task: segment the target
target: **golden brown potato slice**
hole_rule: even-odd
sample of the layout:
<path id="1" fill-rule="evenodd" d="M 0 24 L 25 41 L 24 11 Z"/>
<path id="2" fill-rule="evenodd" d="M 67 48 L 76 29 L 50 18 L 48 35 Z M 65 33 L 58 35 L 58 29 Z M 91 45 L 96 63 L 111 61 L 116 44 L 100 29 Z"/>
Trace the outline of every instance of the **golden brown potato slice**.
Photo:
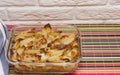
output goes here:
<path id="1" fill-rule="evenodd" d="M 57 55 L 53 56 L 52 56 L 47 59 L 47 62 L 61 62 L 61 56 Z"/>
<path id="2" fill-rule="evenodd" d="M 28 47 L 32 45 L 31 43 L 30 45 L 30 43 L 35 41 L 35 37 L 30 37 L 32 38 L 23 39 L 25 40 L 20 41 L 20 46 L 22 47 L 23 46 Z"/>
<path id="3" fill-rule="evenodd" d="M 40 50 L 34 50 L 30 49 L 32 50 L 25 50 L 25 52 L 23 53 L 30 54 L 40 54 Z"/>
<path id="4" fill-rule="evenodd" d="M 35 33 L 30 33 L 24 32 L 20 32 L 19 35 L 15 36 L 14 40 L 16 41 L 20 39 L 23 39 L 31 37 L 35 35 Z"/>
<path id="5" fill-rule="evenodd" d="M 42 56 L 41 57 L 40 63 L 41 62 L 46 62 L 46 60 L 47 60 L 49 56 L 48 56 L 43 53 L 42 53 L 38 55 Z"/>
<path id="6" fill-rule="evenodd" d="M 75 36 L 74 34 L 68 34 L 70 35 L 62 36 L 60 39 L 61 43 L 66 45 L 71 43 L 73 40 L 74 42 Z"/>
<path id="7" fill-rule="evenodd" d="M 28 31 L 19 32 L 15 34 L 14 41 L 16 41 L 20 39 L 23 39 L 28 38 L 34 36 L 36 32 L 37 32 L 35 28 L 31 28 L 33 29 L 29 29 Z"/>
<path id="8" fill-rule="evenodd" d="M 20 62 L 23 61 L 22 55 L 18 55 L 17 53 L 16 59 Z"/>
<path id="9" fill-rule="evenodd" d="M 54 37 L 54 39 L 58 37 L 58 39 L 61 35 L 61 32 L 59 31 L 52 31 L 48 34 Z"/>
<path id="10" fill-rule="evenodd" d="M 23 58 L 23 61 L 26 62 L 39 62 L 41 58 L 41 56 L 30 54 L 25 54 Z"/>
<path id="11" fill-rule="evenodd" d="M 12 49 L 15 50 L 19 48 L 20 46 L 20 42 L 18 41 L 16 41 L 13 46 Z"/>
<path id="12" fill-rule="evenodd" d="M 15 51 L 13 54 L 12 52 L 11 59 L 13 61 L 17 61 L 17 53 Z"/>
<path id="13" fill-rule="evenodd" d="M 73 47 L 71 48 L 76 48 L 74 47 L 78 48 L 78 45 L 77 40 L 74 40 L 70 45 Z"/>
<path id="14" fill-rule="evenodd" d="M 18 48 L 17 51 L 18 55 L 22 55 L 25 49 L 26 48 Z"/>
<path id="15" fill-rule="evenodd" d="M 73 48 L 68 54 L 65 55 L 70 58 L 72 59 L 70 60 L 75 60 L 79 55 L 78 49 L 77 48 Z"/>
<path id="16" fill-rule="evenodd" d="M 44 38 L 44 35 L 41 34 L 41 32 L 36 32 L 35 34 L 35 38 L 39 39 L 40 38 Z"/>
<path id="17" fill-rule="evenodd" d="M 47 39 L 48 43 L 49 43 L 55 40 L 56 39 L 60 38 L 61 34 L 61 32 L 56 32 L 58 31 L 54 32 L 56 31 L 51 31 L 49 34 Z"/>
<path id="18" fill-rule="evenodd" d="M 63 54 L 64 50 L 61 50 L 55 49 L 53 50 L 48 50 L 46 55 L 51 56 L 57 55 L 60 56 Z"/>
<path id="19" fill-rule="evenodd" d="M 42 32 L 41 32 L 45 37 L 46 39 L 48 35 L 52 30 L 52 29 L 50 25 L 51 24 L 46 24 L 42 30 Z"/>
<path id="20" fill-rule="evenodd" d="M 37 39 L 34 44 L 34 48 L 37 49 L 46 48 L 47 46 L 47 40 L 44 38 L 39 38 L 41 39 Z"/>
<path id="21" fill-rule="evenodd" d="M 50 24 L 49 23 L 45 25 L 43 29 L 50 29 L 51 31 L 52 28 Z"/>
<path id="22" fill-rule="evenodd" d="M 60 40 L 58 39 L 56 39 L 48 43 L 48 47 L 55 48 L 55 45 L 59 45 L 60 44 Z"/>

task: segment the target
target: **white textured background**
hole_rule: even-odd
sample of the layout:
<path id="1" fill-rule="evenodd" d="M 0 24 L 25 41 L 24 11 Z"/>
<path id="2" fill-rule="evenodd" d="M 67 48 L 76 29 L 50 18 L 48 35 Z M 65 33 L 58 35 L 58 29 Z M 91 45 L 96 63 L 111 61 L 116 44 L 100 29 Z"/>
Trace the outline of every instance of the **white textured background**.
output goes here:
<path id="1" fill-rule="evenodd" d="M 53 23 L 68 23 L 85 24 L 120 24 L 120 0 L 0 0 L 0 18 L 3 19 L 6 24 L 37 24 L 40 22 L 44 22 L 44 23 L 48 22 Z"/>

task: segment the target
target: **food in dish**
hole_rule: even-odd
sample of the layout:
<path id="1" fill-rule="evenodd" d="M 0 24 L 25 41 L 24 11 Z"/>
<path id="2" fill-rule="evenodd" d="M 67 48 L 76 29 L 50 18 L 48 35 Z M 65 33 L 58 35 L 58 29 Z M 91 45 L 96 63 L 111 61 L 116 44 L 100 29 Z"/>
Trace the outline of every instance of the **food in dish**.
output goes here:
<path id="1" fill-rule="evenodd" d="M 42 31 L 38 31 L 34 28 L 24 31 L 18 32 L 15 34 L 14 35 L 12 43 L 13 43 L 12 47 L 11 48 L 11 59 L 12 61 L 27 62 L 73 62 L 78 58 L 80 53 L 79 54 L 78 47 L 78 42 L 77 44 L 78 39 L 76 37 L 77 34 L 73 33 L 64 33 L 60 31 L 59 32 L 56 28 L 56 30 L 53 30 L 50 24 L 48 24 L 44 26 L 41 30 Z"/>

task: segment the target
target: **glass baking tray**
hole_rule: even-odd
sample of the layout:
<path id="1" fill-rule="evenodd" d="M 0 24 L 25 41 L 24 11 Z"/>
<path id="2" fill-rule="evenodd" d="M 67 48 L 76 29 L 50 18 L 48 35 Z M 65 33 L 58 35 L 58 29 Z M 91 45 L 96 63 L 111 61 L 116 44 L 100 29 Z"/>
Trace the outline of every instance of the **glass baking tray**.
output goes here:
<path id="1" fill-rule="evenodd" d="M 81 54 L 79 56 L 74 62 L 68 62 L 60 63 L 56 63 L 52 62 L 54 63 L 46 62 L 44 63 L 40 62 L 42 63 L 32 62 L 33 63 L 27 62 L 20 62 L 16 61 L 15 63 L 15 61 L 11 61 L 10 56 L 10 51 L 11 53 L 10 49 L 12 46 L 12 40 L 14 36 L 15 33 L 27 30 L 34 28 L 35 28 L 39 31 L 41 31 L 41 28 L 44 26 L 42 25 L 31 26 L 33 25 L 22 26 L 24 25 L 20 26 L 17 25 L 16 27 L 15 25 L 11 31 L 11 34 L 9 44 L 8 42 L 9 46 L 8 44 L 8 50 L 6 52 L 6 57 L 9 63 L 13 65 L 15 70 L 17 71 L 15 72 L 24 73 L 66 73 L 73 72 L 75 71 L 77 67 L 79 62 L 80 62 L 81 56 Z M 63 32 L 64 33 L 74 33 L 79 35 L 77 35 L 78 41 L 78 47 L 80 48 L 78 48 L 81 53 L 80 47 L 79 33 L 80 32 L 76 29 L 77 28 L 72 25 L 58 24 L 60 25 L 51 25 L 53 29 L 54 30 L 58 30 Z"/>

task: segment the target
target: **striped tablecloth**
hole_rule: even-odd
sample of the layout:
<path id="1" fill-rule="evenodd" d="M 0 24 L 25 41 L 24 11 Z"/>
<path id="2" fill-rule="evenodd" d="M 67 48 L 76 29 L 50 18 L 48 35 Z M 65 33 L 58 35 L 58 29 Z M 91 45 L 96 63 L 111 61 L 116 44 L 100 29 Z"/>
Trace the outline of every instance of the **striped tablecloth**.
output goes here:
<path id="1" fill-rule="evenodd" d="M 83 58 L 82 58 L 81 62 L 80 62 L 78 67 L 74 73 L 66 74 L 64 75 L 120 75 L 120 25 L 76 25 L 80 32 L 81 45 L 82 53 Z M 11 66 L 10 65 L 9 71 L 9 75 L 20 75 L 15 72 L 14 71 L 13 67 Z M 39 75 L 37 74 L 19 74 L 22 75 Z M 9 25 L 8 28 L 9 29 L 10 29 L 13 27 Z"/>

